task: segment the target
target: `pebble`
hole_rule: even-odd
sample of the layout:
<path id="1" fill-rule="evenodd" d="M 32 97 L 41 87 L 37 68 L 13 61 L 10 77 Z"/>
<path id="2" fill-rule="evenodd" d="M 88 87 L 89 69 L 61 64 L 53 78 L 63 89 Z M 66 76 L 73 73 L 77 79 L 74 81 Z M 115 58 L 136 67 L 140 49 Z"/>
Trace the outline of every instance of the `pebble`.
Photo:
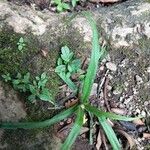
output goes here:
<path id="1" fill-rule="evenodd" d="M 142 83 L 143 83 L 143 82 L 142 78 L 138 75 L 136 75 L 135 78 L 138 85 Z"/>
<path id="2" fill-rule="evenodd" d="M 142 110 L 141 115 L 144 117 L 146 117 L 146 112 Z"/>
<path id="3" fill-rule="evenodd" d="M 131 89 L 133 90 L 133 94 L 135 95 L 139 93 L 136 88 Z"/>
<path id="4" fill-rule="evenodd" d="M 112 90 L 112 86 L 108 85 L 107 84 L 107 88 L 109 91 Z"/>
<path id="5" fill-rule="evenodd" d="M 150 67 L 148 67 L 147 70 L 148 73 L 150 73 Z"/>
<path id="6" fill-rule="evenodd" d="M 141 112 L 139 108 L 137 110 L 136 108 L 136 113 L 140 114 Z"/>
<path id="7" fill-rule="evenodd" d="M 129 96 L 129 98 L 125 99 L 124 104 L 128 105 L 127 104 L 133 99 L 133 96 Z"/>
<path id="8" fill-rule="evenodd" d="M 102 66 L 104 65 L 100 66 L 99 70 L 102 71 L 104 70 L 104 66 Z"/>
<path id="9" fill-rule="evenodd" d="M 91 90 L 90 96 L 95 95 L 97 94 L 97 90 L 98 84 L 96 83 L 94 83 Z"/>
<path id="10" fill-rule="evenodd" d="M 150 103 L 147 101 L 145 101 L 144 104 L 146 106 Z"/>
<path id="11" fill-rule="evenodd" d="M 107 62 L 106 65 L 107 69 L 108 69 L 115 72 L 117 70 L 117 66 L 113 63 L 111 62 Z"/>

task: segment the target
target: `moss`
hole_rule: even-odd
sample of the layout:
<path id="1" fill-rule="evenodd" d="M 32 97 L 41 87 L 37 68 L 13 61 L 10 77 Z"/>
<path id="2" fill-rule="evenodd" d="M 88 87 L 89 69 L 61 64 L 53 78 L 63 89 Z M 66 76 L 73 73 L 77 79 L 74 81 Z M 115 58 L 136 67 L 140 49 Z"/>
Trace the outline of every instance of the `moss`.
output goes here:
<path id="1" fill-rule="evenodd" d="M 55 66 L 56 59 L 58 55 L 59 54 L 53 51 L 49 52 L 47 58 L 44 58 L 41 53 L 41 49 L 45 47 L 44 43 L 40 43 L 38 39 L 28 34 L 25 35 L 14 33 L 13 30 L 6 28 L 7 29 L 3 29 L 0 33 L 0 76 L 3 74 L 9 73 L 13 76 L 15 76 L 19 71 L 21 74 L 25 74 L 26 72 L 30 72 L 32 76 L 33 77 L 39 75 L 43 72 L 45 71 L 48 73 L 49 79 L 48 86 L 52 92 L 52 96 L 55 97 L 55 96 L 58 91 L 58 87 L 59 81 L 57 76 L 54 71 L 50 71 L 50 69 L 54 68 Z M 23 51 L 23 53 L 18 50 L 17 47 L 17 43 L 20 37 L 23 37 L 25 41 L 26 45 Z"/>
<path id="2" fill-rule="evenodd" d="M 9 150 L 27 150 L 25 149 L 34 150 L 39 149 L 43 150 L 45 145 L 45 147 L 53 148 L 55 146 L 52 144 L 57 143 L 54 140 L 54 134 L 53 136 L 54 130 L 54 128 L 50 128 L 52 129 L 45 129 L 41 130 L 37 129 L 27 130 L 20 129 L 14 130 L 5 130 L 5 131 L 2 138 L 4 140 L 1 140 L 1 145 L 5 145 L 3 144 L 7 143 L 7 145 L 6 149 Z"/>

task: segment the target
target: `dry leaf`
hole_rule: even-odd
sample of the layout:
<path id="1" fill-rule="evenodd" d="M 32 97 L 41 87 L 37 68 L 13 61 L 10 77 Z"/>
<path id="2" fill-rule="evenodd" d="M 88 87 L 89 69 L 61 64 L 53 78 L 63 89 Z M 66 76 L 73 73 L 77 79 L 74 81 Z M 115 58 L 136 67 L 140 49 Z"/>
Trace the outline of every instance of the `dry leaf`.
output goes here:
<path id="1" fill-rule="evenodd" d="M 150 133 L 143 133 L 143 138 L 150 139 Z"/>
<path id="2" fill-rule="evenodd" d="M 116 130 L 125 137 L 128 141 L 130 148 L 131 150 L 136 144 L 132 136 L 129 135 L 129 134 L 122 130 Z"/>
<path id="3" fill-rule="evenodd" d="M 44 56 L 46 58 L 48 54 L 48 50 L 46 49 L 42 49 L 41 52 L 42 52 L 42 56 Z"/>
<path id="4" fill-rule="evenodd" d="M 145 125 L 141 119 L 135 119 L 137 120 L 133 120 L 133 123 L 137 125 Z"/>
<path id="5" fill-rule="evenodd" d="M 89 130 L 89 128 L 87 127 L 81 127 L 80 134 L 80 135 L 85 133 L 86 132 L 90 131 Z"/>
<path id="6" fill-rule="evenodd" d="M 97 137 L 96 149 L 99 150 L 102 144 L 102 141 L 101 132 L 100 129 Z"/>
<path id="7" fill-rule="evenodd" d="M 123 109 L 119 108 L 111 108 L 111 111 L 117 114 L 121 115 L 125 115 L 126 113 L 127 112 Z"/>
<path id="8" fill-rule="evenodd" d="M 68 108 L 73 106 L 78 103 L 78 99 L 73 99 L 69 100 L 69 101 L 65 103 L 65 107 Z"/>

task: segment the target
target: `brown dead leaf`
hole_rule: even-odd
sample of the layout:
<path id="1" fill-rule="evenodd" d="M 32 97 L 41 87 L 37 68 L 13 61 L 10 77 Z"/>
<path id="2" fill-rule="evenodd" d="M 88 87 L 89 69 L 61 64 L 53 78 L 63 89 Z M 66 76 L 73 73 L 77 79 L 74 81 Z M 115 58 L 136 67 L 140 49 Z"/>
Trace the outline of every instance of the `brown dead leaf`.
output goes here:
<path id="1" fill-rule="evenodd" d="M 89 0 L 90 2 L 97 3 L 101 2 L 102 3 L 113 3 L 121 1 L 119 0 Z"/>
<path id="2" fill-rule="evenodd" d="M 125 132 L 126 131 L 120 130 L 118 129 L 117 131 L 125 137 L 128 141 L 130 148 L 131 150 L 136 144 L 132 136 Z"/>
<path id="3" fill-rule="evenodd" d="M 101 132 L 100 129 L 97 137 L 96 149 L 99 150 L 102 144 L 102 141 Z"/>
<path id="4" fill-rule="evenodd" d="M 81 127 L 80 134 L 80 135 L 85 133 L 89 131 L 89 128 L 87 127 Z"/>
<path id="5" fill-rule="evenodd" d="M 140 119 L 135 119 L 137 120 L 133 120 L 133 123 L 137 125 L 145 125 L 143 121 Z"/>
<path id="6" fill-rule="evenodd" d="M 42 56 L 46 58 L 48 54 L 48 50 L 46 49 L 42 49 L 41 52 Z"/>
<path id="7" fill-rule="evenodd" d="M 148 139 L 150 139 L 150 133 L 143 133 L 143 138 Z"/>
<path id="8" fill-rule="evenodd" d="M 127 112 L 123 109 L 119 108 L 111 108 L 111 111 L 117 114 L 121 115 L 125 115 L 126 113 Z"/>
<path id="9" fill-rule="evenodd" d="M 65 103 L 65 107 L 68 108 L 72 106 L 73 106 L 78 103 L 78 99 L 73 99 L 69 100 L 69 101 Z"/>

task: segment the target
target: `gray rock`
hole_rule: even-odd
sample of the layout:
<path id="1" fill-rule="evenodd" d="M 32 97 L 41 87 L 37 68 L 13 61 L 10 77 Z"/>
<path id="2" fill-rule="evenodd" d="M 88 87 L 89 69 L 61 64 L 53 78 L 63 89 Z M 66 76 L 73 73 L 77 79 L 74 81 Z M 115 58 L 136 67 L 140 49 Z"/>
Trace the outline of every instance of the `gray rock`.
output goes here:
<path id="1" fill-rule="evenodd" d="M 117 70 L 117 66 L 113 63 L 111 62 L 107 62 L 106 65 L 107 69 L 108 69 L 115 72 Z"/>

